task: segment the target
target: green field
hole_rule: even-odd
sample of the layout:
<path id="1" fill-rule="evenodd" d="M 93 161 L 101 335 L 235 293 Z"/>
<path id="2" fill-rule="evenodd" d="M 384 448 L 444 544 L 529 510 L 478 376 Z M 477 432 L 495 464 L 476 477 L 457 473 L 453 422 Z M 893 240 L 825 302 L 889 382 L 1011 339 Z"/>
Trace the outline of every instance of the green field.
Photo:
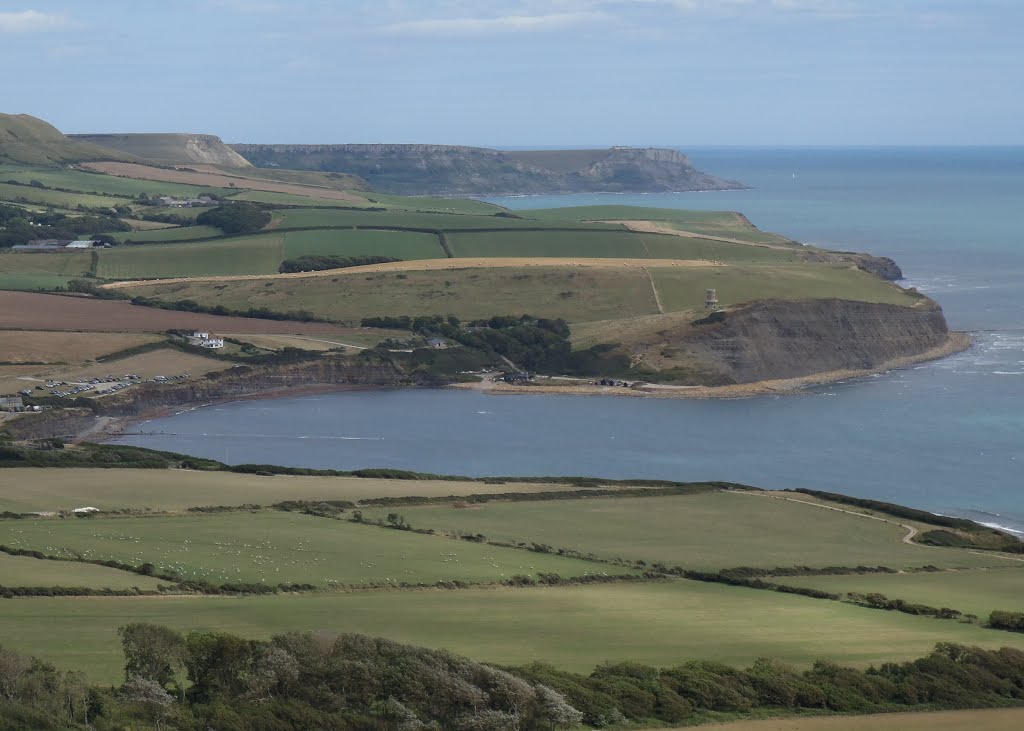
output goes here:
<path id="1" fill-rule="evenodd" d="M 0 289 L 32 290 L 40 288 L 50 289 L 66 285 L 70 279 L 82 277 L 89 271 L 91 263 L 91 252 L 83 251 L 70 252 L 42 253 L 24 253 L 0 252 Z"/>
<path id="2" fill-rule="evenodd" d="M 13 185 L 3 182 L 0 186 L 0 201 L 25 202 L 73 209 L 80 205 L 95 208 L 108 208 L 119 205 L 128 205 L 132 202 L 130 198 L 94 195 L 86 193 L 69 193 L 24 185 Z"/>
<path id="3" fill-rule="evenodd" d="M 108 279 L 134 279 L 251 274 L 272 274 L 277 272 L 281 257 L 283 238 L 281 234 L 270 233 L 213 242 L 117 247 L 101 251 L 97 276 Z"/>
<path id="4" fill-rule="evenodd" d="M 463 319 L 487 318 L 497 314 L 526 314 L 577 321 L 614 319 L 658 312 L 648 277 L 640 268 L 624 269 L 534 267 L 521 269 L 508 267 L 361 274 L 216 283 L 205 282 L 146 285 L 132 288 L 131 293 L 168 300 L 191 299 L 210 306 L 220 305 L 237 310 L 261 305 L 274 309 L 304 309 L 331 320 L 354 322 L 369 316 L 453 314 Z M 163 251 L 173 247 L 200 246 L 183 244 L 160 247 Z M 167 271 L 176 266 L 173 259 L 167 260 Z"/>
<path id="5" fill-rule="evenodd" d="M 284 219 L 279 228 L 332 227 L 355 227 L 391 226 L 452 231 L 467 229 L 484 229 L 511 230 L 541 227 L 554 230 L 561 228 L 588 228 L 597 231 L 622 231 L 622 226 L 606 224 L 584 224 L 574 221 L 541 221 L 492 215 L 434 212 L 419 210 L 392 210 L 378 211 L 308 208 L 283 210 Z"/>
<path id="6" fill-rule="evenodd" d="M 482 201 L 470 199 L 454 198 L 414 197 L 393 195 L 375 192 L 362 193 L 374 204 L 411 210 L 434 211 L 448 213 L 488 215 L 507 210 L 500 206 Z"/>
<path id="7" fill-rule="evenodd" d="M 890 597 L 936 607 L 948 607 L 986 619 L 993 609 L 1024 612 L 1024 562 L 1006 559 L 988 569 L 983 569 L 890 575 L 864 575 L 786 578 L 783 583 L 817 588 L 835 593 L 880 593 Z"/>
<path id="8" fill-rule="evenodd" d="M 38 520 L 0 521 L 0 542 L 11 547 L 41 551 L 48 555 L 118 561 L 138 566 L 148 562 L 186 578 L 221 583 L 300 583 L 325 587 L 383 584 L 432 584 L 441 580 L 459 580 L 471 583 L 498 581 L 519 574 L 555 573 L 568 577 L 597 573 L 623 574 L 630 571 L 572 559 L 486 545 L 299 514 L 273 511 L 265 512 L 133 518 L 96 518 L 88 520 Z"/>
<path id="9" fill-rule="evenodd" d="M 833 298 L 911 306 L 920 301 L 896 286 L 867 273 L 848 266 L 804 263 L 791 265 L 737 265 L 713 269 L 651 268 L 650 273 L 658 289 L 662 304 L 667 312 L 702 308 L 706 288 L 716 287 L 721 306 L 728 306 L 765 298 L 794 299 Z"/>
<path id="10" fill-rule="evenodd" d="M 453 254 L 457 257 L 577 257 L 649 258 L 642 239 L 632 232 L 611 230 L 587 232 L 573 231 L 530 231 L 520 232 L 512 230 L 505 232 L 465 233 L 451 233 L 447 235 Z"/>
<path id="11" fill-rule="evenodd" d="M 274 205 L 312 206 L 330 208 L 339 208 L 366 207 L 369 203 L 362 201 L 339 200 L 315 197 L 315 190 L 311 190 L 309 196 L 295 194 L 269 191 L 248 190 L 229 195 L 231 199 L 239 201 L 249 201 Z"/>
<path id="12" fill-rule="evenodd" d="M 142 193 L 154 198 L 164 195 L 194 198 L 208 193 L 225 194 L 231 191 L 225 188 L 218 188 L 177 183 L 142 180 L 79 170 L 32 167 L 9 165 L 0 165 L 0 181 L 14 180 L 26 184 L 35 179 L 48 188 L 72 190 L 87 193 L 105 194 L 129 198 L 133 198 Z"/>
<path id="13" fill-rule="evenodd" d="M 129 622 L 152 622 L 180 629 L 222 630 L 260 639 L 287 631 L 359 632 L 423 646 L 445 648 L 477 659 L 502 664 L 525 664 L 539 659 L 573 671 L 589 672 L 600 662 L 632 660 L 665 667 L 698 658 L 746 666 L 762 655 L 806 667 L 820 657 L 860 666 L 923 656 L 939 641 L 994 647 L 1010 646 L 1024 649 L 1024 635 L 986 630 L 973 625 L 911 616 L 802 597 L 686 581 L 675 582 L 525 589 L 407 590 L 248 597 L 190 597 L 150 599 L 68 599 L 26 598 L 4 603 L 4 620 L 0 625 L 0 645 L 38 655 L 66 667 L 82 670 L 96 682 L 115 682 L 124 665 L 115 629 Z"/>
<path id="14" fill-rule="evenodd" d="M 194 225 L 139 231 L 118 232 L 112 236 L 120 242 L 130 241 L 134 243 L 164 243 L 218 237 L 222 235 L 220 230 L 211 226 Z"/>
<path id="15" fill-rule="evenodd" d="M 106 567 L 77 562 L 44 560 L 28 557 L 11 556 L 5 553 L 0 553 L 0 587 L 80 587 L 98 589 L 130 590 L 137 587 L 142 590 L 156 590 L 157 586 L 166 583 L 154 578 Z"/>
<path id="16" fill-rule="evenodd" d="M 444 258 L 445 254 L 436 235 L 428 233 L 339 229 L 337 230 L 293 231 L 285 233 L 283 258 L 292 259 L 306 255 L 330 255 L 348 257 L 373 255 L 384 256 L 406 260 Z"/>
<path id="17" fill-rule="evenodd" d="M 466 509 L 454 509 L 449 505 L 405 507 L 400 512 L 414 525 L 450 532 L 482 533 L 493 541 L 535 542 L 610 558 L 660 562 L 692 569 L 719 569 L 747 566 L 761 567 L 882 565 L 901 569 L 930 565 L 957 567 L 1000 566 L 1007 562 L 997 556 L 980 555 L 957 549 L 942 549 L 901 542 L 907 531 L 896 525 L 798 503 L 728 492 L 679 496 L 639 498 L 607 498 L 551 502 L 490 503 Z"/>
<path id="18" fill-rule="evenodd" d="M 4 488 L 0 493 L 0 511 L 22 512 L 67 510 L 87 504 L 104 510 L 149 509 L 160 511 L 180 511 L 192 507 L 216 505 L 236 506 L 246 504 L 268 505 L 285 500 L 340 500 L 355 501 L 377 497 L 422 496 L 427 497 L 491 493 L 573 490 L 571 486 L 546 484 L 461 482 L 457 481 L 371 479 L 351 477 L 265 476 L 235 473 L 180 470 L 96 469 L 58 469 L 25 468 L 3 472 Z"/>
<path id="19" fill-rule="evenodd" d="M 663 223 L 680 230 L 748 241 L 776 244 L 792 244 L 791 239 L 758 230 L 741 214 L 728 211 L 692 210 L 619 205 L 585 206 L 545 209 L 533 209 L 523 213 L 537 220 L 615 221 L 623 220 L 652 221 Z"/>

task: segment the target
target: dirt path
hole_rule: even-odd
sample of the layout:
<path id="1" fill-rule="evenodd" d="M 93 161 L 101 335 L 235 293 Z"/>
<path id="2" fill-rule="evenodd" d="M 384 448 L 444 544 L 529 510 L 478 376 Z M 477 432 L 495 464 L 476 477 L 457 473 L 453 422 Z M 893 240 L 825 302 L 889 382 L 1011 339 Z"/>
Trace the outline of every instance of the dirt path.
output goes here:
<path id="1" fill-rule="evenodd" d="M 403 261 L 309 272 L 304 272 L 270 275 L 234 275 L 190 277 L 114 282 L 102 286 L 108 289 L 119 289 L 164 284 L 203 282 L 247 281 L 277 279 L 332 277 L 380 272 L 428 271 L 482 268 L 575 267 L 599 268 L 658 267 L 686 268 L 727 266 L 720 262 L 708 260 L 645 259 L 623 258 L 514 257 L 497 257 L 493 258 L 453 258 Z"/>
<path id="2" fill-rule="evenodd" d="M 660 298 L 656 285 L 648 267 L 644 266 L 643 269 L 650 282 L 652 290 L 659 314 L 666 314 Z"/>

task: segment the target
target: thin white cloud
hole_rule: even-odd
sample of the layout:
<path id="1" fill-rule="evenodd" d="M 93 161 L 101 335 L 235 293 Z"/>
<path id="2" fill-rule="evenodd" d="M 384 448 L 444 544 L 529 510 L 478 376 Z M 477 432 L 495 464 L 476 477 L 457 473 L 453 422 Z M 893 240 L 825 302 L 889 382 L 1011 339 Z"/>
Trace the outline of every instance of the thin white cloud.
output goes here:
<path id="1" fill-rule="evenodd" d="M 20 33 L 43 32 L 59 30 L 68 27 L 68 20 L 62 15 L 31 10 L 17 12 L 0 12 L 0 33 Z"/>
<path id="2" fill-rule="evenodd" d="M 474 18 L 470 17 L 427 19 L 402 22 L 387 26 L 383 29 L 390 33 L 409 35 L 447 35 L 468 36 L 507 33 L 550 32 L 583 25 L 605 22 L 612 19 L 607 13 L 596 11 L 583 11 L 540 15 L 508 15 L 490 18 Z"/>

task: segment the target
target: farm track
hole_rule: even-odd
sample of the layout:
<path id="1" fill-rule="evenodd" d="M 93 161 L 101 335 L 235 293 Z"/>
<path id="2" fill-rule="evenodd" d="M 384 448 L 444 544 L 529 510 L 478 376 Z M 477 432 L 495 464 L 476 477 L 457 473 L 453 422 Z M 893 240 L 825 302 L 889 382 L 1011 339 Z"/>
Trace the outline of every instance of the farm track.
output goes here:
<path id="1" fill-rule="evenodd" d="M 512 257 L 482 258 L 481 257 L 401 261 L 328 270 L 270 275 L 231 275 L 122 281 L 101 285 L 107 289 L 120 289 L 162 284 L 295 279 L 345 276 L 381 272 L 431 271 L 488 268 L 567 267 L 606 268 L 649 267 L 667 267 L 682 268 L 727 266 L 720 262 L 708 260 L 645 259 L 623 258 Z"/>

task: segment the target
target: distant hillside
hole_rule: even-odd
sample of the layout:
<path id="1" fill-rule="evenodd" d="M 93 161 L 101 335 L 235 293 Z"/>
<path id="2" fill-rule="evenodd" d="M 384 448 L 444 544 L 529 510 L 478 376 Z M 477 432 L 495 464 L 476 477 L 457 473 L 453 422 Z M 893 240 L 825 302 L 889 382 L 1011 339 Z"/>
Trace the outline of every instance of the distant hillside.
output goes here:
<path id="1" fill-rule="evenodd" d="M 103 148 L 83 140 L 73 140 L 45 121 L 29 115 L 12 115 L 0 113 L 0 162 L 12 162 L 43 165 L 102 160 L 132 160 L 131 156 L 117 151 Z"/>
<path id="2" fill-rule="evenodd" d="M 203 134 L 167 133 L 112 133 L 110 134 L 86 134 L 70 135 L 73 139 L 98 145 L 152 161 L 168 163 L 200 163 L 232 167 L 252 167 L 249 162 L 226 145 L 218 136 Z"/>
<path id="3" fill-rule="evenodd" d="M 674 150 L 651 148 L 615 148 L 600 150 L 505 151 L 461 146 L 381 144 L 369 145 L 286 145 L 234 144 L 232 148 L 255 166 L 350 173 L 365 179 L 373 190 L 394 194 L 459 196 L 573 193 L 580 192 L 656 192 L 737 189 L 744 187 L 741 183 L 721 179 L 696 170 L 687 156 Z"/>

